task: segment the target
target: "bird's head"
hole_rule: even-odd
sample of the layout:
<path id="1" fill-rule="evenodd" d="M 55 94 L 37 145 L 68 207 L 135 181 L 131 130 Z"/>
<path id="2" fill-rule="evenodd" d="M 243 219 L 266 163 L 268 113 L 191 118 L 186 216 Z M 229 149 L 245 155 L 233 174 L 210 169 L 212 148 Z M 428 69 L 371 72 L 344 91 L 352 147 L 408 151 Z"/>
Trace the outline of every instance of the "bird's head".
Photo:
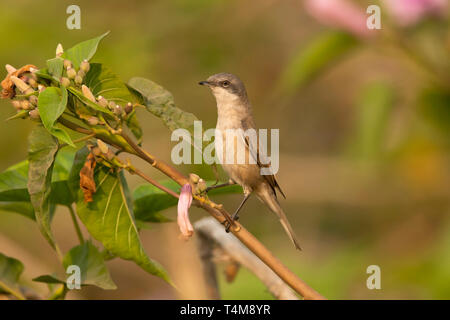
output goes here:
<path id="1" fill-rule="evenodd" d="M 206 81 L 199 82 L 199 84 L 209 87 L 215 97 L 218 104 L 226 103 L 230 103 L 239 101 L 243 102 L 247 102 L 247 95 L 245 87 L 242 81 L 236 76 L 232 74 L 228 73 L 219 73 L 209 77 Z"/>

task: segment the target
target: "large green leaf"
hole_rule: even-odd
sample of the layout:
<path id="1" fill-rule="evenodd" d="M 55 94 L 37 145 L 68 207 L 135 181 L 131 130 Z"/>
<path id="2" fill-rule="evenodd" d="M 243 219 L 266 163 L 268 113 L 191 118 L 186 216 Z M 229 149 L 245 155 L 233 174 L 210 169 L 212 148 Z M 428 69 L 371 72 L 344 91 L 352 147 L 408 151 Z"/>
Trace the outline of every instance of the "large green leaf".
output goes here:
<path id="1" fill-rule="evenodd" d="M 0 210 L 18 213 L 24 216 L 33 220 L 35 219 L 34 211 L 33 207 L 30 202 L 0 202 Z"/>
<path id="2" fill-rule="evenodd" d="M 122 173 L 115 172 L 102 165 L 98 165 L 95 170 L 95 180 L 97 189 L 93 197 L 93 201 L 86 203 L 83 199 L 82 191 L 78 190 L 77 211 L 80 218 L 87 228 L 89 232 L 93 237 L 102 242 L 105 248 L 113 254 L 127 260 L 132 260 L 140 266 L 146 271 L 162 278 L 170 283 L 169 277 L 163 267 L 158 263 L 150 259 L 145 253 L 139 237 L 138 230 L 135 223 L 134 216 L 126 183 Z"/>
<path id="3" fill-rule="evenodd" d="M 107 108 L 101 106 L 95 102 L 92 101 L 85 97 L 83 93 L 77 89 L 73 87 L 69 87 L 68 90 L 71 93 L 76 97 L 84 104 L 88 107 L 96 111 L 99 111 L 106 114 L 113 116 L 113 112 Z"/>
<path id="4" fill-rule="evenodd" d="M 109 31 L 95 38 L 88 40 L 84 41 L 65 51 L 62 56 L 64 58 L 70 60 L 75 68 L 79 68 L 80 64 L 84 59 L 89 60 L 93 57 L 96 52 L 99 43 L 109 32 Z"/>
<path id="5" fill-rule="evenodd" d="M 4 255 L 0 252 L 0 292 L 5 293 L 11 294 L 15 296 L 20 299 L 25 299 L 22 295 L 19 290 L 18 282 L 24 268 L 23 264 L 18 260 Z"/>
<path id="6" fill-rule="evenodd" d="M 111 278 L 108 270 L 106 266 L 102 255 L 94 245 L 89 241 L 86 242 L 71 249 L 64 257 L 63 262 L 64 268 L 66 269 L 71 265 L 76 265 L 80 267 L 81 275 L 81 285 L 93 285 L 108 290 L 116 289 L 117 288 Z"/>
<path id="7" fill-rule="evenodd" d="M 284 91 L 291 92 L 303 86 L 334 62 L 354 48 L 358 44 L 358 40 L 353 36 L 343 32 L 330 32 L 322 35 L 312 41 L 306 48 L 302 47 L 299 51 L 287 65 L 280 81 L 279 87 Z"/>
<path id="8" fill-rule="evenodd" d="M 34 219 L 34 210 L 30 203 L 30 199 L 27 187 L 28 175 L 28 161 L 23 161 L 10 167 L 0 174 L 0 210 L 16 212 L 28 217 Z M 58 152 L 56 157 L 55 164 L 52 174 L 51 203 L 57 204 L 68 205 L 74 202 L 74 198 L 68 187 L 68 181 L 69 174 L 74 158 L 76 149 L 65 147 Z"/>
<path id="9" fill-rule="evenodd" d="M 28 170 L 28 161 L 23 161 L 13 166 L 12 166 L 5 171 L 0 174 L 0 201 L 30 201 L 29 195 L 27 190 Z"/>
<path id="10" fill-rule="evenodd" d="M 161 86 L 148 79 L 138 77 L 134 77 L 129 80 L 127 85 L 135 92 L 138 93 L 145 104 L 148 111 L 160 118 L 167 127 L 172 131 L 183 128 L 187 130 L 193 138 L 190 142 L 194 147 L 194 152 L 202 153 L 202 143 L 204 148 L 209 142 L 202 140 L 203 134 L 202 132 L 200 137 L 194 134 L 194 122 L 199 120 L 194 114 L 184 111 L 176 106 L 172 94 Z"/>
<path id="11" fill-rule="evenodd" d="M 172 94 L 161 86 L 148 79 L 139 77 L 135 77 L 128 80 L 128 85 L 143 96 L 147 109 L 147 110 L 156 116 L 161 118 L 165 125 L 172 131 L 181 128 L 185 128 L 192 132 L 194 127 L 194 121 L 198 121 L 198 119 L 194 114 L 186 112 L 176 107 L 174 101 Z"/>
<path id="12" fill-rule="evenodd" d="M 148 222 L 168 222 L 172 221 L 159 212 L 176 205 L 179 200 L 156 187 L 150 184 L 143 184 L 135 189 L 133 192 L 134 206 L 134 211 L 136 219 Z M 172 180 L 161 181 L 161 184 L 178 193 L 180 190 L 180 186 Z"/>
<path id="13" fill-rule="evenodd" d="M 74 145 L 68 133 L 64 129 L 55 127 L 55 124 L 58 118 L 61 116 L 65 109 L 67 104 L 67 91 L 65 87 L 58 88 L 54 87 L 50 87 L 45 90 L 39 94 L 38 105 L 39 112 L 42 122 L 44 126 L 51 134 L 65 142 L 73 146 Z"/>
<path id="14" fill-rule="evenodd" d="M 85 80 L 86 85 L 90 88 L 91 92 L 97 97 L 101 95 L 102 96 L 109 101 L 113 101 L 123 106 L 129 102 L 133 102 L 135 98 L 130 92 L 127 86 L 122 82 L 120 78 L 107 67 L 102 64 L 94 63 L 90 66 L 90 70 L 87 74 Z M 126 124 L 139 141 L 142 137 L 142 130 L 134 113 L 127 116 Z"/>
<path id="15" fill-rule="evenodd" d="M 77 202 L 78 200 L 78 196 L 80 188 L 80 172 L 90 151 L 85 145 L 84 147 L 77 151 L 74 158 L 71 170 L 70 171 L 68 179 L 68 185 L 72 195 L 74 196 L 74 201 Z M 80 199 L 84 199 L 82 195 Z"/>
<path id="16" fill-rule="evenodd" d="M 53 248 L 57 248 L 50 226 L 51 217 L 50 210 L 50 202 L 51 182 L 53 166 L 58 146 L 58 142 L 53 136 L 49 134 L 47 130 L 41 126 L 37 126 L 32 130 L 29 139 L 28 162 L 29 160 L 28 181 L 27 186 L 31 201 L 35 212 L 36 220 L 42 233 Z"/>
<path id="17" fill-rule="evenodd" d="M 55 57 L 55 58 L 47 60 L 47 62 L 48 72 L 53 76 L 55 80 L 59 81 L 60 77 L 61 78 L 64 66 L 63 63 L 64 60 L 60 57 Z"/>

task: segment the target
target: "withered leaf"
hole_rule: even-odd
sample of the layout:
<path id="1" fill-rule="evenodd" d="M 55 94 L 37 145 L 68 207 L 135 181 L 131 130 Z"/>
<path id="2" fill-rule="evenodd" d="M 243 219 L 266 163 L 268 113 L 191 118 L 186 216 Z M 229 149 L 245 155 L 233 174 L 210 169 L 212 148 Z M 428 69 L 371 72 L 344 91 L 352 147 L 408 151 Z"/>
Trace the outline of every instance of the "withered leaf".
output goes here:
<path id="1" fill-rule="evenodd" d="M 2 98 L 12 98 L 15 96 L 15 92 L 14 88 L 15 86 L 11 79 L 11 76 L 15 76 L 19 78 L 25 73 L 30 71 L 31 68 L 37 69 L 37 67 L 31 64 L 28 64 L 13 72 L 7 75 L 3 81 L 1 83 L 2 90 L 1 95 Z"/>
<path id="2" fill-rule="evenodd" d="M 84 195 L 84 199 L 85 203 L 93 201 L 92 195 L 96 192 L 96 187 L 94 177 L 94 171 L 96 164 L 95 156 L 91 152 L 87 157 L 85 163 L 83 167 L 80 171 L 80 187 L 82 190 Z"/>

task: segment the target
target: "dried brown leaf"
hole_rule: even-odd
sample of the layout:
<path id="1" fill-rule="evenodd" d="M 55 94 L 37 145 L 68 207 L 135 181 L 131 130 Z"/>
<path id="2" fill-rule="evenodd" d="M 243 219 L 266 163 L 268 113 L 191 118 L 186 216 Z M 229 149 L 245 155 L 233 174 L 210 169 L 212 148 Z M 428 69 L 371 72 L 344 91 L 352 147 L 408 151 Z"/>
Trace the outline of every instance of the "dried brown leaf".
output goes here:
<path id="1" fill-rule="evenodd" d="M 9 73 L 1 83 L 2 90 L 1 95 L 2 98 L 13 98 L 15 95 L 15 85 L 11 79 L 11 76 L 15 76 L 19 78 L 25 73 L 30 71 L 31 68 L 37 69 L 37 67 L 33 65 L 29 64 L 28 64 L 15 71 L 16 72 Z"/>
<path id="2" fill-rule="evenodd" d="M 85 203 L 93 201 L 92 195 L 96 192 L 96 187 L 94 177 L 94 171 L 96 164 L 95 156 L 91 152 L 86 159 L 85 163 L 83 167 L 80 171 L 80 187 L 82 190 L 84 195 L 84 199 Z"/>

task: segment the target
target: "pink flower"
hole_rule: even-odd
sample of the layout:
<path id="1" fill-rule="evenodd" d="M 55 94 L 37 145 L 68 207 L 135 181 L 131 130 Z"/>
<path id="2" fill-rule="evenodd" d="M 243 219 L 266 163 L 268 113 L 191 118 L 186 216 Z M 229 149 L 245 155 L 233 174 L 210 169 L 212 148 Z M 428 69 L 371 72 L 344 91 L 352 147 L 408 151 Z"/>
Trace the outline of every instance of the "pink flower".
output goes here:
<path id="1" fill-rule="evenodd" d="M 192 189 L 189 183 L 186 183 L 181 189 L 178 204 L 178 211 L 177 222 L 181 232 L 182 236 L 186 239 L 192 236 L 194 231 L 193 227 L 189 219 L 189 209 L 191 205 L 193 197 L 192 196 Z"/>
<path id="2" fill-rule="evenodd" d="M 367 17 L 363 9 L 346 0 L 305 0 L 304 4 L 307 12 L 322 24 L 341 29 L 351 33 L 359 37 L 366 37 L 371 34 L 371 30 L 368 29 L 366 23 Z"/>
<path id="3" fill-rule="evenodd" d="M 392 16 L 395 20 L 397 24 L 404 26 L 412 25 L 416 23 L 426 16 L 432 15 L 437 16 L 445 13 L 446 8 L 448 4 L 448 0 L 383 0 L 386 7 L 390 12 Z"/>

